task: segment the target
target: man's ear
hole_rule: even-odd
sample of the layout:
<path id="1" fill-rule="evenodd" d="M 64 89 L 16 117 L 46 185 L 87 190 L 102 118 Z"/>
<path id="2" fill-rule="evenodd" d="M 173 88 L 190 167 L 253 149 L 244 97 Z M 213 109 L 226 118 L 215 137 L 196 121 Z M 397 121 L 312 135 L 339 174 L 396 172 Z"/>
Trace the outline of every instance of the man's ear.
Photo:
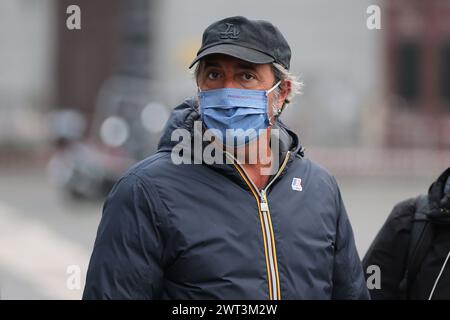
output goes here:
<path id="1" fill-rule="evenodd" d="M 286 102 L 287 98 L 289 95 L 292 89 L 292 82 L 289 80 L 284 80 L 281 85 L 280 98 L 280 102 L 279 100 L 280 105 L 280 109 Z"/>

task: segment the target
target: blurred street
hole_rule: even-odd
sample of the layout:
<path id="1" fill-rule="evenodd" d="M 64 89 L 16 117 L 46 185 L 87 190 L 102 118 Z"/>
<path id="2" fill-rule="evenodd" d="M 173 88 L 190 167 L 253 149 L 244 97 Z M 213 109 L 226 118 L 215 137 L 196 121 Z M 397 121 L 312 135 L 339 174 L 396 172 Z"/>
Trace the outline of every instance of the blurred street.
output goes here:
<path id="1" fill-rule="evenodd" d="M 45 170 L 31 169 L 15 169 L 10 171 L 1 170 L 0 176 L 0 242 L 4 245 L 0 246 L 0 289 L 1 299 L 77 299 L 81 297 L 82 290 L 68 290 L 66 284 L 68 276 L 66 267 L 77 264 L 81 270 L 82 289 L 85 277 L 85 273 L 101 212 L 102 202 L 76 202 L 63 196 L 46 178 Z"/>
<path id="2" fill-rule="evenodd" d="M 101 213 L 102 205 L 101 201 L 95 202 L 75 201 L 65 196 L 49 182 L 44 169 L 1 169 L 0 176 L 0 240 L 0 283 L 1 299 L 77 299 L 81 297 L 87 267 Z M 345 203 L 352 223 L 359 252 L 362 257 L 376 233 L 396 202 L 426 191 L 433 177 L 411 177 L 399 176 L 393 177 L 337 176 Z M 69 290 L 66 285 L 68 277 L 67 266 L 78 265 L 81 271 L 81 290 Z"/>

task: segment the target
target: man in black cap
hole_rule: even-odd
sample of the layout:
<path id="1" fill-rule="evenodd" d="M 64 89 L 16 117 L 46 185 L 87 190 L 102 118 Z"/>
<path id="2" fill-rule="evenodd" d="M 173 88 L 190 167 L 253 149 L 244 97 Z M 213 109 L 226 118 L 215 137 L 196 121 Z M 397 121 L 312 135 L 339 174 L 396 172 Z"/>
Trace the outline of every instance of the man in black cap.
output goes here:
<path id="1" fill-rule="evenodd" d="M 84 294 L 85 299 L 363 299 L 369 298 L 352 231 L 336 181 L 327 171 L 305 157 L 297 136 L 278 119 L 283 109 L 298 89 L 298 83 L 289 72 L 291 51 L 287 42 L 278 29 L 268 22 L 249 20 L 243 17 L 230 17 L 214 23 L 205 30 L 201 47 L 190 67 L 196 66 L 197 94 L 174 109 L 160 141 L 157 153 L 134 166 L 115 185 L 106 201 L 89 267 Z M 179 142 L 180 137 L 189 139 Z"/>

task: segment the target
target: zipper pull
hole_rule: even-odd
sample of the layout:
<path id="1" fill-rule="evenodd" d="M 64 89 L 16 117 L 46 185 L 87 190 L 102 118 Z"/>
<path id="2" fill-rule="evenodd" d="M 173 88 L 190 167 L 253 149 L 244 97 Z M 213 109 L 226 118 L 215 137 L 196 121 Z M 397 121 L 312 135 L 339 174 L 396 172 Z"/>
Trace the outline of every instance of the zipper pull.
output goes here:
<path id="1" fill-rule="evenodd" d="M 268 207 L 268 203 L 266 201 L 265 196 L 265 192 L 263 189 L 260 194 L 260 203 L 261 211 L 266 212 L 268 212 L 269 208 Z"/>

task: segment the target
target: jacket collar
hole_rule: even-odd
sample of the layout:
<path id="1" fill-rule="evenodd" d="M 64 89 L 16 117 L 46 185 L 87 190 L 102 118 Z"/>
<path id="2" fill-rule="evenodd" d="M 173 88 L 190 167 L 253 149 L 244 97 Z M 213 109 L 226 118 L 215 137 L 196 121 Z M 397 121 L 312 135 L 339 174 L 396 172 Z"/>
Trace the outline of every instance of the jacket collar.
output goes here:
<path id="1" fill-rule="evenodd" d="M 197 100 L 193 97 L 186 100 L 174 109 L 166 124 L 162 135 L 158 145 L 158 152 L 171 152 L 176 145 L 180 144 L 180 141 L 173 141 L 171 138 L 175 129 L 185 129 L 190 135 L 190 145 L 184 145 L 184 149 L 190 151 L 190 155 L 184 155 L 190 157 L 192 163 L 201 163 L 222 174 L 248 190 L 248 187 L 233 165 L 228 162 L 224 154 L 222 163 L 207 164 L 201 159 L 197 159 L 198 155 L 195 151 L 194 141 L 195 135 L 201 135 L 196 138 L 201 139 L 202 130 L 193 124 L 197 121 L 202 121 L 198 109 Z M 271 137 L 278 139 L 280 152 L 279 157 L 280 166 L 288 151 L 293 155 L 297 154 L 302 158 L 304 155 L 304 149 L 299 142 L 298 136 L 288 128 L 280 120 L 272 127 L 278 129 L 279 135 Z M 205 147 L 210 143 L 208 142 L 202 142 L 200 157 Z M 287 165 L 296 157 L 291 156 Z"/>

